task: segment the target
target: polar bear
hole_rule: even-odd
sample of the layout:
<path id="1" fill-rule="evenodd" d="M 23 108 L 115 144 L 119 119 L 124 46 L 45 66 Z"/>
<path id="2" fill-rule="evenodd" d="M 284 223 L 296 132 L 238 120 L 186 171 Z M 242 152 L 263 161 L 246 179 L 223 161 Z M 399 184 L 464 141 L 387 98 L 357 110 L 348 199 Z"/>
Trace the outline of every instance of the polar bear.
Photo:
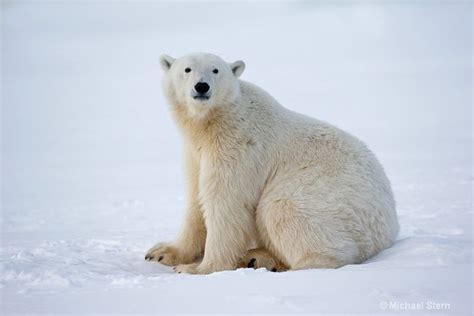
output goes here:
<path id="1" fill-rule="evenodd" d="M 275 271 L 321 268 L 336 268 L 349 264 L 360 263 L 393 244 L 399 228 L 391 186 L 380 163 L 364 143 L 347 133 L 331 125 L 286 109 L 261 88 L 239 79 L 245 68 L 244 61 L 228 63 L 217 56 L 205 53 L 193 53 L 177 59 L 164 55 L 159 60 L 165 73 L 164 90 L 171 107 L 171 111 L 184 137 L 188 204 L 183 226 L 175 241 L 158 244 L 149 250 L 144 258 L 175 267 L 175 271 L 196 274 L 204 274 L 241 267 L 263 267 Z"/>

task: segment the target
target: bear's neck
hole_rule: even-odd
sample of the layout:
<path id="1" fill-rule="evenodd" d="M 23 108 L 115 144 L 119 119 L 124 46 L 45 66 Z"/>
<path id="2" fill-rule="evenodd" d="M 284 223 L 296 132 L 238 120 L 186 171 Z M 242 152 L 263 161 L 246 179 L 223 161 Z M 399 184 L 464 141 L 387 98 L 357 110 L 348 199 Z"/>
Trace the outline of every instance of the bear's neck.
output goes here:
<path id="1" fill-rule="evenodd" d="M 173 115 L 180 129 L 183 132 L 185 139 L 193 144 L 205 146 L 207 144 L 213 144 L 225 138 L 232 137 L 236 137 L 238 133 L 238 116 L 235 112 L 235 107 L 231 106 L 221 106 L 210 109 L 208 113 L 203 117 L 198 117 L 190 116 L 186 110 L 185 106 L 179 106 L 175 105 L 173 108 Z"/>

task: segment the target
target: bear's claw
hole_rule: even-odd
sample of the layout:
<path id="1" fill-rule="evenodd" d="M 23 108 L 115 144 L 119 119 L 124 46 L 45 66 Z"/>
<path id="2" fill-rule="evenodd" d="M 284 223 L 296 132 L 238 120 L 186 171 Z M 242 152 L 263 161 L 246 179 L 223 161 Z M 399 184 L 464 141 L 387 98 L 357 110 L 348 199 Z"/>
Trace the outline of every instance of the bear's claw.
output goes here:
<path id="1" fill-rule="evenodd" d="M 253 258 L 248 262 L 247 267 L 248 268 L 253 268 L 255 265 L 256 260 L 257 259 Z"/>

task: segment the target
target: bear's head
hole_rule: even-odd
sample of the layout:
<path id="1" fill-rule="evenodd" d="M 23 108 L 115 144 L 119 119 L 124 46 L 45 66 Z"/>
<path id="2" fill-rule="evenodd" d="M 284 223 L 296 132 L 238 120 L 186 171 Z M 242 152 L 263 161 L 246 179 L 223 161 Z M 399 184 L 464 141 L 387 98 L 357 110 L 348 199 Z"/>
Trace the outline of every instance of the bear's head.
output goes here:
<path id="1" fill-rule="evenodd" d="M 246 68 L 244 62 L 240 60 L 229 64 L 217 56 L 205 53 L 193 53 L 177 59 L 175 59 L 167 55 L 162 55 L 160 59 L 160 63 L 165 73 L 164 86 L 165 92 L 170 102 L 175 106 L 184 107 L 189 116 L 198 118 L 203 117 L 212 109 L 220 106 L 224 106 L 233 102 L 240 92 L 238 78 Z"/>

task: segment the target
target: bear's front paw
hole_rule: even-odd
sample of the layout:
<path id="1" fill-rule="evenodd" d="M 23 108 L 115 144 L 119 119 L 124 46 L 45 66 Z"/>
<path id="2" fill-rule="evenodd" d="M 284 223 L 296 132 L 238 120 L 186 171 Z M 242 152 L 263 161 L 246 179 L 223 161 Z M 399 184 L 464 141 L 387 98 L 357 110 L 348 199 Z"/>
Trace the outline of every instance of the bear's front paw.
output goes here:
<path id="1" fill-rule="evenodd" d="M 214 272 L 226 270 L 229 270 L 227 269 L 215 269 L 217 268 L 202 263 L 196 262 L 197 263 L 185 264 L 180 264 L 173 268 L 177 273 L 199 274 L 210 274 Z"/>
<path id="2" fill-rule="evenodd" d="M 207 274 L 205 273 L 200 273 L 198 267 L 199 267 L 199 263 L 193 263 L 191 264 L 181 264 L 173 268 L 177 273 L 199 274 Z"/>
<path id="3" fill-rule="evenodd" d="M 144 260 L 153 261 L 157 261 L 165 265 L 172 266 L 183 263 L 182 257 L 178 248 L 170 244 L 166 243 L 159 243 L 151 248 L 147 253 Z"/>

